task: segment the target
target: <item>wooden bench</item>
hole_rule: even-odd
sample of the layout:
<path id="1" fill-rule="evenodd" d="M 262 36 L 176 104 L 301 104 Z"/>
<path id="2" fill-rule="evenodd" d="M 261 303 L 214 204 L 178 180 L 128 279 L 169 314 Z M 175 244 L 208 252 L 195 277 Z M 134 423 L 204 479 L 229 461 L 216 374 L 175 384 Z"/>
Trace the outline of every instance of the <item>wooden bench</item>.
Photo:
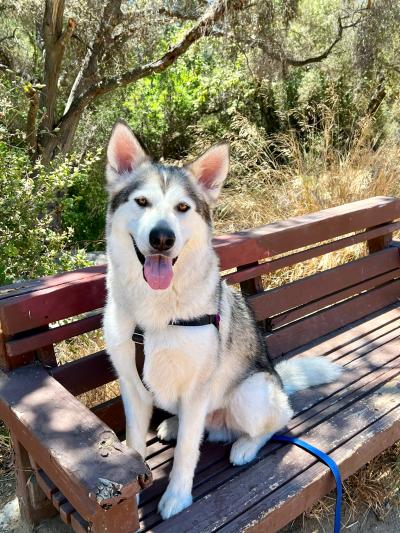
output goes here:
<path id="1" fill-rule="evenodd" d="M 101 310 L 105 300 L 104 267 L 94 267 L 1 288 L 0 302 L 0 359 L 3 370 L 0 374 L 0 415 L 10 430 L 14 446 L 18 494 L 25 519 L 32 525 L 57 512 L 76 531 L 123 533 L 137 530 L 161 532 L 237 532 L 243 529 L 272 532 L 278 530 L 335 487 L 328 468 L 297 447 L 269 442 L 253 463 L 240 468 L 229 465 L 229 446 L 204 443 L 195 479 L 193 506 L 164 523 L 156 511 L 172 463 L 173 447 L 157 441 L 154 431 L 149 434 L 146 466 L 122 441 L 125 417 L 119 397 L 88 410 L 76 396 L 116 379 L 104 350 L 60 365 L 53 347 L 61 341 L 101 327 Z M 338 382 L 296 394 L 293 399 L 295 414 L 286 431 L 299 436 L 330 454 L 338 462 L 344 479 L 400 438 L 400 252 L 391 235 L 400 228 L 400 198 L 377 197 L 214 239 L 226 282 L 240 285 L 265 333 L 271 356 L 322 354 L 346 368 Z M 362 257 L 276 288 L 264 290 L 270 273 L 360 243 L 363 249 Z M 135 495 L 142 490 L 138 509 Z"/>

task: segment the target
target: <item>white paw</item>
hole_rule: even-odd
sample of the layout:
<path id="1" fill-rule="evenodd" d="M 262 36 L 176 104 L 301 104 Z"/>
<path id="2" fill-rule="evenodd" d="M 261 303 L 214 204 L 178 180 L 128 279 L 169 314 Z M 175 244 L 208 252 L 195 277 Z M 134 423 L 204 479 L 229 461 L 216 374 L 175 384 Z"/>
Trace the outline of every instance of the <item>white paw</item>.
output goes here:
<path id="1" fill-rule="evenodd" d="M 176 440 L 178 432 L 178 416 L 173 416 L 173 417 L 166 419 L 158 426 L 157 431 L 157 436 L 159 440 L 165 441 Z"/>
<path id="2" fill-rule="evenodd" d="M 238 466 L 246 464 L 251 461 L 255 458 L 259 449 L 259 444 L 252 439 L 245 437 L 241 437 L 233 444 L 231 449 L 230 456 L 230 461 L 234 466 Z"/>
<path id="3" fill-rule="evenodd" d="M 158 506 L 158 510 L 164 520 L 169 518 L 180 512 L 192 504 L 192 498 L 191 493 L 188 493 L 171 490 L 167 488 L 162 497 L 160 501 Z"/>

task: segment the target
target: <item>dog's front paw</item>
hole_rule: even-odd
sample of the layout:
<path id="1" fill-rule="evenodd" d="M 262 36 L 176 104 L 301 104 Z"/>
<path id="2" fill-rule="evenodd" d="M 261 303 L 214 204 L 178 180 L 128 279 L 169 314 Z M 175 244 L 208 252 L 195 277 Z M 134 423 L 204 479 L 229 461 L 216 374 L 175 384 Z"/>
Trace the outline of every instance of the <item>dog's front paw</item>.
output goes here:
<path id="1" fill-rule="evenodd" d="M 191 493 L 177 491 L 167 488 L 162 497 L 160 501 L 158 506 L 158 510 L 164 520 L 169 518 L 180 512 L 192 504 L 192 498 Z"/>
<path id="2" fill-rule="evenodd" d="M 246 464 L 251 461 L 255 458 L 259 449 L 258 445 L 255 441 L 250 438 L 245 437 L 241 437 L 233 444 L 231 449 L 230 456 L 230 462 L 235 466 L 240 466 Z"/>
<path id="3" fill-rule="evenodd" d="M 178 416 L 173 416 L 173 417 L 166 419 L 158 426 L 157 431 L 157 436 L 159 440 L 163 441 L 167 441 L 176 440 L 178 432 Z"/>

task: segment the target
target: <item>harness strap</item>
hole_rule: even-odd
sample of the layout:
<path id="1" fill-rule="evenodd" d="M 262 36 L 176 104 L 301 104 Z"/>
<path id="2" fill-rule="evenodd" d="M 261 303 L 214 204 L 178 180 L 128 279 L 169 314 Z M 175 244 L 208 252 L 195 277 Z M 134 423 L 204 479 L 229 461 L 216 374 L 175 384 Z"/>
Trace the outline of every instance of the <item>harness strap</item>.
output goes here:
<path id="1" fill-rule="evenodd" d="M 335 507 L 334 528 L 334 533 L 340 533 L 341 525 L 341 516 L 342 494 L 342 484 L 340 471 L 336 462 L 328 455 L 324 452 L 308 443 L 295 437 L 280 435 L 274 435 L 270 440 L 287 443 L 291 443 L 307 451 L 329 467 L 334 477 L 336 484 L 336 492 L 337 490 Z"/>
<path id="2" fill-rule="evenodd" d="M 179 320 L 171 321 L 168 325 L 175 326 L 195 326 L 214 325 L 219 331 L 220 318 L 220 314 L 214 315 L 204 315 L 195 319 L 191 320 Z M 142 329 L 137 326 L 132 336 L 133 341 L 138 344 L 143 344 L 144 340 L 144 333 Z"/>

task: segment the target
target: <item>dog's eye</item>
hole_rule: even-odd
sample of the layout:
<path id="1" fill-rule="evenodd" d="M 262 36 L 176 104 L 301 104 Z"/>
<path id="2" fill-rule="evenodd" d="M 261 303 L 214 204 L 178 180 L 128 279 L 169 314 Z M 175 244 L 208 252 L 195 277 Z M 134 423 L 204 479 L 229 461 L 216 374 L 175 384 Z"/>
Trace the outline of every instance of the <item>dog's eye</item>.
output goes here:
<path id="1" fill-rule="evenodd" d="M 139 198 L 135 198 L 135 202 L 141 207 L 145 207 L 149 206 L 149 201 L 144 197 L 137 197 Z"/>
<path id="2" fill-rule="evenodd" d="M 185 212 L 189 210 L 190 208 L 191 207 L 187 204 L 183 202 L 181 202 L 176 206 L 176 210 L 180 212 Z"/>

